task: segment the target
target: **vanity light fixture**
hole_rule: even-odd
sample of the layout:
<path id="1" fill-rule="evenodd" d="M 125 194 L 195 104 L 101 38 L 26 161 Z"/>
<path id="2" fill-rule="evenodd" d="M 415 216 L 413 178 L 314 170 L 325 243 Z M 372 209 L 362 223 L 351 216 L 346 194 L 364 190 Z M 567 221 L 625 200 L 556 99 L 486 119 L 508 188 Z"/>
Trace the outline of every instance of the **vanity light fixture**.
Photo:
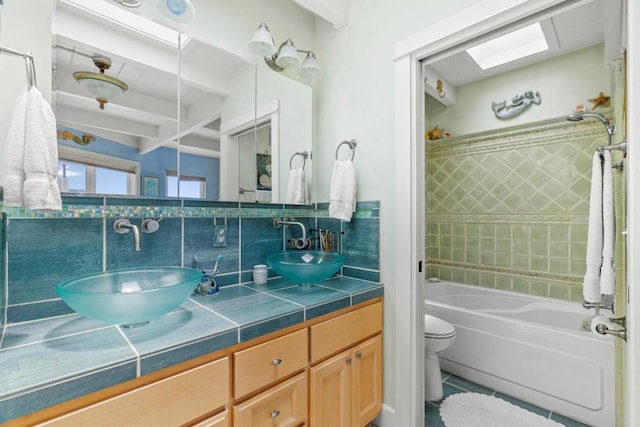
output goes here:
<path id="1" fill-rule="evenodd" d="M 95 97 L 99 104 L 99 109 L 104 111 L 104 105 L 114 98 L 128 90 L 128 85 L 124 82 L 114 77 L 104 74 L 104 71 L 110 68 L 111 64 L 110 57 L 96 55 L 91 58 L 95 65 L 100 69 L 99 73 L 84 71 L 75 72 L 73 76 L 83 88 Z"/>
<path id="2" fill-rule="evenodd" d="M 271 69 L 280 72 L 286 69 L 295 68 L 299 67 L 299 73 L 303 78 L 310 79 L 316 79 L 321 77 L 322 73 L 319 61 L 313 52 L 309 50 L 298 49 L 290 37 L 276 49 L 273 38 L 266 24 L 262 22 L 249 42 L 249 48 L 252 53 L 264 56 L 264 60 Z M 303 61 L 300 60 L 299 53 L 307 54 Z"/>

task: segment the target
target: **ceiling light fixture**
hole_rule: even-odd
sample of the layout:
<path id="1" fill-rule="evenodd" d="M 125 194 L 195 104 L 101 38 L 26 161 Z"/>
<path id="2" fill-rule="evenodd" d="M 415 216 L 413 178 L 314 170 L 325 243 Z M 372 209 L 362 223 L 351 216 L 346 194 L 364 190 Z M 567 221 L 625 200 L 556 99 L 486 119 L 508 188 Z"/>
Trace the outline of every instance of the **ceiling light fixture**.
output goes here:
<path id="1" fill-rule="evenodd" d="M 540 23 L 538 22 L 493 39 L 468 49 L 466 51 L 480 67 L 484 70 L 510 62 L 547 50 L 549 47 Z"/>
<path id="2" fill-rule="evenodd" d="M 264 56 L 264 60 L 271 69 L 280 72 L 286 69 L 295 68 L 300 66 L 299 73 L 303 78 L 310 79 L 316 79 L 322 77 L 322 72 L 319 61 L 313 52 L 309 50 L 297 49 L 291 38 L 289 38 L 276 49 L 273 38 L 266 24 L 262 22 L 249 42 L 249 48 L 252 53 Z M 306 54 L 305 60 L 301 61 L 298 53 Z"/>
<path id="3" fill-rule="evenodd" d="M 170 20 L 184 23 L 193 21 L 195 19 L 196 13 L 195 9 L 189 0 L 162 0 L 158 2 L 158 8 L 161 15 L 165 18 L 169 18 Z"/>
<path id="4" fill-rule="evenodd" d="M 96 55 L 91 58 L 95 65 L 100 69 L 99 73 L 83 71 L 75 72 L 73 76 L 83 88 L 93 95 L 98 102 L 100 110 L 104 110 L 104 105 L 114 98 L 128 90 L 128 85 L 119 79 L 104 74 L 104 71 L 111 67 L 111 61 L 109 57 Z"/>
<path id="5" fill-rule="evenodd" d="M 126 7 L 135 8 L 139 7 L 142 3 L 142 1 L 136 0 L 114 0 L 114 2 Z"/>

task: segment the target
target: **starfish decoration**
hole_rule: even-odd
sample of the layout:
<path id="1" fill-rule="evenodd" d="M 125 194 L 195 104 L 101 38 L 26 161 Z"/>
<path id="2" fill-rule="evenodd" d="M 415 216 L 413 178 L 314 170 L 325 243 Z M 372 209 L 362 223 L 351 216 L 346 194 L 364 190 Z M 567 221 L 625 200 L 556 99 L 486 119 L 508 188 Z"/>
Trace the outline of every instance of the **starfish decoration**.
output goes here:
<path id="1" fill-rule="evenodd" d="M 596 108 L 601 106 L 604 107 L 609 107 L 610 105 L 610 97 L 608 96 L 604 96 L 603 92 L 600 92 L 598 96 L 598 97 L 591 99 L 588 100 L 593 103 L 592 110 L 596 109 Z"/>

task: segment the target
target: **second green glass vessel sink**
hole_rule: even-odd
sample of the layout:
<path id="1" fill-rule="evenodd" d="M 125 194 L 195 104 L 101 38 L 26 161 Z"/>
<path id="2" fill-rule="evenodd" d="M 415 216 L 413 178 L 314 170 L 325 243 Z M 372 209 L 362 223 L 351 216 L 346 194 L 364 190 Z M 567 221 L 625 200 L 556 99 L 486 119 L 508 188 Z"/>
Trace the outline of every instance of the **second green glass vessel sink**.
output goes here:
<path id="1" fill-rule="evenodd" d="M 336 253 L 319 251 L 306 251 L 288 251 L 271 254 L 266 256 L 267 262 L 275 272 L 291 282 L 301 284 L 309 284 L 318 283 L 334 275 L 344 264 L 346 259 L 344 255 Z"/>

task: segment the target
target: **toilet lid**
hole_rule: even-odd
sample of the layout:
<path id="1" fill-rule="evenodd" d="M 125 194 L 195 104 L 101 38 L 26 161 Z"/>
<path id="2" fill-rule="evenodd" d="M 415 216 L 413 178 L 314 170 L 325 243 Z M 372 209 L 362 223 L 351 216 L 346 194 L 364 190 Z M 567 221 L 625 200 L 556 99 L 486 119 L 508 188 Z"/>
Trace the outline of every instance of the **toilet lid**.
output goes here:
<path id="1" fill-rule="evenodd" d="M 448 336 L 455 335 L 455 330 L 454 326 L 447 322 L 439 318 L 430 315 L 424 314 L 424 330 L 425 336 Z"/>

